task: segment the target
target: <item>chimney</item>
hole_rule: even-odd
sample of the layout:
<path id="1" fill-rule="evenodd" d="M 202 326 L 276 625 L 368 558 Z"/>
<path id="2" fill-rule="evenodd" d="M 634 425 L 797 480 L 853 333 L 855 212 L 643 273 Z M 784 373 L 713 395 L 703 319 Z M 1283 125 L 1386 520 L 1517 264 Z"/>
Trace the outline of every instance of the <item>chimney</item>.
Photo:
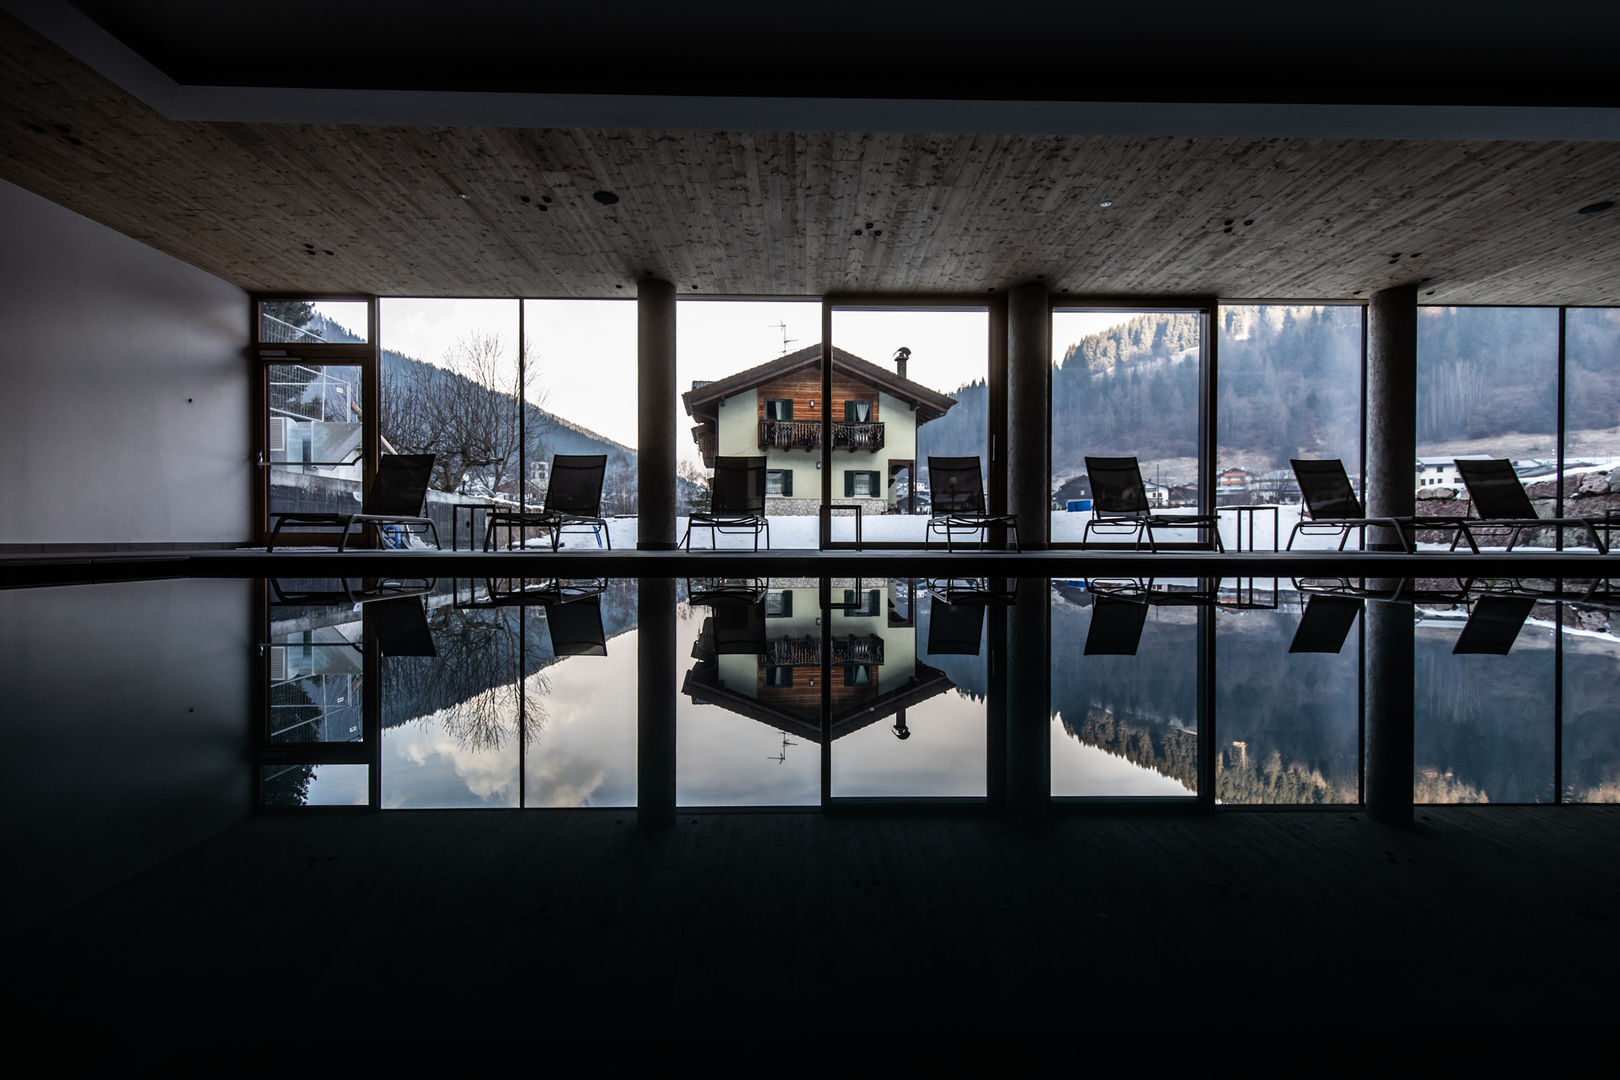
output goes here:
<path id="1" fill-rule="evenodd" d="M 896 350 L 894 357 L 897 367 L 897 375 L 904 380 L 907 376 L 907 364 L 910 354 L 909 348 L 902 346 Z"/>

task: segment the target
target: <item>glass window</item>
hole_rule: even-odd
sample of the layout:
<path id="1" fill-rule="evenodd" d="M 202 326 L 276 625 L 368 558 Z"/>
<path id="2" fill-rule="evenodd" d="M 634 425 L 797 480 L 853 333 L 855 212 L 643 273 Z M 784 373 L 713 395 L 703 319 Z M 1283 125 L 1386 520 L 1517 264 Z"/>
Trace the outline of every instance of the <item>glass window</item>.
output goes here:
<path id="1" fill-rule="evenodd" d="M 1509 459 L 1532 501 L 1544 500 L 1541 516 L 1551 516 L 1558 487 L 1557 407 L 1558 311 L 1550 308 L 1457 308 L 1425 307 L 1418 310 L 1417 377 L 1417 466 L 1432 466 L 1440 483 L 1416 487 L 1418 515 L 1448 517 L 1479 516 L 1453 463 L 1460 458 Z M 1556 529 L 1521 532 L 1515 546 L 1552 546 Z M 1506 547 L 1507 530 L 1475 530 L 1481 547 Z M 1439 531 L 1417 535 L 1420 547 L 1450 546 L 1452 533 Z"/>
<path id="2" fill-rule="evenodd" d="M 987 489 L 990 483 L 988 358 L 989 312 L 981 308 L 833 309 L 834 366 L 829 414 L 834 468 L 847 471 L 843 487 L 833 476 L 832 497 L 881 499 L 889 512 L 862 516 L 862 541 L 914 546 L 923 540 L 929 511 L 928 458 L 940 456 L 978 457 Z M 844 544 L 855 539 L 855 516 L 842 514 L 831 517 L 831 541 Z"/>
<path id="3" fill-rule="evenodd" d="M 443 520 L 438 529 L 445 542 L 464 525 L 472 547 L 482 544 L 481 521 L 469 519 L 480 510 L 521 508 L 524 488 L 521 408 L 524 377 L 519 364 L 517 300 L 387 298 L 380 301 L 381 338 L 379 430 L 385 452 L 435 455 L 424 512 Z M 457 529 L 449 528 L 451 513 L 458 515 Z M 511 541 L 521 546 L 525 538 L 519 533 Z"/>
<path id="4" fill-rule="evenodd" d="M 369 333 L 369 304 L 365 301 L 275 300 L 259 301 L 259 342 L 266 344 L 346 343 L 367 343 Z"/>
<path id="5" fill-rule="evenodd" d="M 792 484 L 792 470 L 781 470 L 771 469 L 766 471 L 766 494 L 773 496 L 789 496 L 793 495 Z"/>
<path id="6" fill-rule="evenodd" d="M 557 455 L 605 456 L 599 512 L 607 522 L 605 538 L 588 529 L 564 531 L 561 538 L 563 547 L 596 549 L 602 547 L 634 549 L 637 538 L 638 485 L 636 448 L 638 435 L 637 320 L 634 301 L 598 300 L 526 300 L 523 305 L 526 360 L 523 413 L 524 462 L 528 471 L 522 497 L 527 510 L 543 508 L 550 489 L 550 466 Z"/>
<path id="7" fill-rule="evenodd" d="M 879 474 L 875 471 L 857 470 L 845 470 L 845 495 L 851 497 L 878 497 Z"/>
<path id="8" fill-rule="evenodd" d="M 816 302 L 779 302 L 688 299 L 677 302 L 676 427 L 680 433 L 676 485 L 677 539 L 686 533 L 691 512 L 709 509 L 711 471 L 716 456 L 766 457 L 768 469 L 807 470 L 796 491 L 799 502 L 772 507 L 769 539 L 771 548 L 817 548 L 820 543 L 819 517 L 811 500 L 819 500 L 821 475 L 813 471 L 820 454 L 820 304 Z M 722 548 L 753 547 L 755 536 L 744 532 L 717 536 L 713 542 Z M 709 529 L 692 534 L 693 545 L 709 543 Z"/>
<path id="9" fill-rule="evenodd" d="M 1199 506 L 1201 489 L 1199 392 L 1206 316 L 1200 311 L 1059 311 L 1052 315 L 1051 445 L 1052 541 L 1080 543 L 1092 511 L 1092 495 L 1085 457 L 1136 457 L 1149 505 L 1190 509 Z M 1166 543 L 1190 543 L 1201 539 L 1195 531 L 1165 534 Z"/>
<path id="10" fill-rule="evenodd" d="M 1278 540 L 1285 543 L 1301 513 L 1301 496 L 1289 462 L 1294 458 L 1339 460 L 1357 494 L 1361 494 L 1361 307 L 1354 306 L 1233 305 L 1220 308 L 1216 505 L 1277 505 Z M 1336 548 L 1340 536 L 1319 533 L 1295 537 L 1294 548 Z M 1223 541 L 1234 547 L 1238 515 L 1222 514 Z"/>

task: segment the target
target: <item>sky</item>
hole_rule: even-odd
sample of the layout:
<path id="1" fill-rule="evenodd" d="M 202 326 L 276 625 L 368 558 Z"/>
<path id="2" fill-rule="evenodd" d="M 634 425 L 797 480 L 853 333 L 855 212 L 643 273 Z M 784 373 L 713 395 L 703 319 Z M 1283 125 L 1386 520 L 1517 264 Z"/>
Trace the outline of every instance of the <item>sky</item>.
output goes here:
<path id="1" fill-rule="evenodd" d="M 537 365 L 528 386 L 530 401 L 602 435 L 634 448 L 637 435 L 635 400 L 636 372 L 636 309 L 634 301 L 529 300 L 524 303 L 524 329 Z M 694 379 L 714 380 L 772 359 L 789 352 L 820 341 L 820 301 L 689 300 L 677 303 L 677 393 L 689 389 Z M 900 345 L 911 349 L 907 377 L 946 394 L 987 374 L 988 316 L 984 309 L 834 311 L 833 338 L 837 346 L 886 367 Z M 381 347 L 441 366 L 458 341 L 474 331 L 496 334 L 515 353 L 519 321 L 519 301 L 508 299 L 435 299 L 383 298 L 380 302 Z M 1135 312 L 1057 312 L 1053 319 L 1054 360 L 1075 340 L 1134 317 Z M 350 305 L 316 303 L 316 309 L 341 322 L 351 315 Z M 687 437 L 677 441 L 681 459 L 699 465 L 696 445 Z M 684 434 L 692 425 L 677 401 L 677 430 Z"/>

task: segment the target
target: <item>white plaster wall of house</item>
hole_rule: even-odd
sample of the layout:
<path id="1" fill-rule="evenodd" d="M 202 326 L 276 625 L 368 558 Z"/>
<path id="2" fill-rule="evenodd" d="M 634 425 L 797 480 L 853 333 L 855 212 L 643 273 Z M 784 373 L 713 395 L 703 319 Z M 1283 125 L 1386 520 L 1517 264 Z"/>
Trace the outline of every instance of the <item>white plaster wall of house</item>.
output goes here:
<path id="1" fill-rule="evenodd" d="M 214 542 L 241 541 L 251 535 L 252 441 L 247 302 L 244 290 L 6 182 L 0 182 L 0 218 L 7 239 L 0 252 L 0 361 L 5 380 L 6 420 L 0 438 L 0 545 Z"/>

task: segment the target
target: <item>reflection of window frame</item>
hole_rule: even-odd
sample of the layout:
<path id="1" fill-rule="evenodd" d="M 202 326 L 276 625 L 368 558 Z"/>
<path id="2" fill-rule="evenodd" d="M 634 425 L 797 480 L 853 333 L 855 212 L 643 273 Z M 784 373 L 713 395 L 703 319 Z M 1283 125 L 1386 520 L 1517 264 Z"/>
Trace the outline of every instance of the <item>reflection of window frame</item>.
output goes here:
<path id="1" fill-rule="evenodd" d="M 762 398 L 763 419 L 778 421 L 791 421 L 793 417 L 793 402 L 791 398 Z"/>
<path id="2" fill-rule="evenodd" d="M 875 685 L 875 665 L 870 663 L 861 663 L 852 662 L 844 664 L 843 685 L 847 687 L 870 687 Z"/>
<path id="3" fill-rule="evenodd" d="M 794 681 L 793 677 L 794 669 L 792 665 L 768 665 L 763 668 L 763 684 L 765 688 L 776 689 L 791 688 Z"/>
<path id="4" fill-rule="evenodd" d="M 880 589 L 860 590 L 845 588 L 844 593 L 844 604 L 842 609 L 846 617 L 876 617 L 881 609 Z"/>
<path id="5" fill-rule="evenodd" d="M 792 497 L 792 469 L 766 469 L 766 487 L 765 492 L 766 496 L 787 497 Z"/>
<path id="6" fill-rule="evenodd" d="M 844 421 L 852 423 L 871 423 L 874 410 L 874 402 L 869 399 L 846 399 Z M 865 407 L 866 416 L 857 415 L 861 406 Z"/>
<path id="7" fill-rule="evenodd" d="M 766 592 L 764 602 L 764 613 L 766 618 L 787 618 L 792 616 L 792 591 L 787 589 L 781 590 L 771 590 Z"/>

